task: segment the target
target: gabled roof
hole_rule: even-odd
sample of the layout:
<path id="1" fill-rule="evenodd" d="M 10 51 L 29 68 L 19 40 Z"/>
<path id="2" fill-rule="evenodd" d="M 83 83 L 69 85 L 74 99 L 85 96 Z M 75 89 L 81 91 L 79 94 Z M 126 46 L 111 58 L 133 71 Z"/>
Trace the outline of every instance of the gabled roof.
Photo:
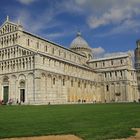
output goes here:
<path id="1" fill-rule="evenodd" d="M 8 21 L 6 20 L 0 27 L 1 30 L 5 25 L 10 24 L 8 25 L 17 26 L 15 27 L 19 26 L 17 24 L 10 21 Z"/>
<path id="2" fill-rule="evenodd" d="M 22 32 L 29 35 L 30 35 L 39 39 L 47 42 L 57 46 L 61 48 L 76 54 L 82 56 L 83 57 L 87 57 L 83 55 L 74 51 L 59 44 L 49 40 L 42 37 L 39 37 L 39 36 L 29 32 L 25 31 Z"/>
<path id="3" fill-rule="evenodd" d="M 0 27 L 0 35 L 3 34 L 1 35 L 6 34 L 7 34 L 7 33 L 15 31 L 19 29 L 18 27 L 22 28 L 23 27 L 19 24 L 21 23 L 15 23 L 10 21 L 8 16 L 6 20 Z M 3 29 L 4 29 L 4 30 L 3 31 Z"/>

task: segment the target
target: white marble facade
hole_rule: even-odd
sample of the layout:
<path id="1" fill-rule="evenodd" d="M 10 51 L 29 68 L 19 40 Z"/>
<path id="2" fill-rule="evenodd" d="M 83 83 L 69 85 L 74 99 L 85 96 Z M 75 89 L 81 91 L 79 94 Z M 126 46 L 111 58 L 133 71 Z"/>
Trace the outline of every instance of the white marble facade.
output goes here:
<path id="1" fill-rule="evenodd" d="M 138 101 L 139 95 L 136 74 L 135 70 L 132 64 L 131 55 L 129 54 L 105 58 L 95 59 L 92 54 L 92 51 L 88 44 L 82 37 L 80 33 L 78 33 L 76 38 L 71 42 L 70 48 L 66 48 L 60 45 L 35 35 L 24 30 L 22 26 L 18 24 L 12 22 L 7 19 L 0 28 L 0 100 L 4 100 L 4 102 L 11 100 L 15 103 L 20 102 L 23 104 L 49 104 L 47 103 L 56 104 L 80 103 L 107 102 L 129 102 Z"/>

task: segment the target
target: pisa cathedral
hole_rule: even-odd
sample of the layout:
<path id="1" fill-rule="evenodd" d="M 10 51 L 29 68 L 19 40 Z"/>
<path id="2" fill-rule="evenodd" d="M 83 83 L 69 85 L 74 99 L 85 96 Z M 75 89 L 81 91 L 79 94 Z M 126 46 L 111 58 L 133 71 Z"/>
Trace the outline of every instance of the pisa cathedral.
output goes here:
<path id="1" fill-rule="evenodd" d="M 8 17 L 7 17 L 6 21 L 1 25 L 0 30 L 0 100 L 3 100 L 6 104 L 10 99 L 13 103 L 20 102 L 23 104 L 63 104 L 83 102 L 86 103 L 101 102 L 99 103 L 110 102 L 129 102 L 138 101 L 139 97 L 138 85 L 137 76 L 136 72 L 140 72 L 135 69 L 134 70 L 131 56 L 129 53 L 117 56 L 104 58 L 95 59 L 92 53 L 92 50 L 86 41 L 82 37 L 81 33 L 77 33 L 76 37 L 71 43 L 69 48 L 67 48 L 38 36 L 24 30 L 20 23 L 14 23 L 10 21 Z"/>

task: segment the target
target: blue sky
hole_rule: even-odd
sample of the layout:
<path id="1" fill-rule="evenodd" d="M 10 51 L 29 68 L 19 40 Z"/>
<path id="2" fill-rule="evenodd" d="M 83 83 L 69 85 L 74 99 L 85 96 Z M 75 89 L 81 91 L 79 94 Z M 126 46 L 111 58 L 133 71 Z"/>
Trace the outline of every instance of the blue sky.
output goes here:
<path id="1" fill-rule="evenodd" d="M 75 38 L 77 31 L 81 31 L 83 36 L 87 41 L 92 48 L 95 53 L 101 55 L 105 54 L 105 55 L 116 52 L 124 52 L 130 50 L 131 52 L 135 49 L 136 45 L 136 40 L 140 38 L 140 0 L 0 0 L 0 25 L 5 21 L 7 14 L 12 21 L 16 21 L 20 19 L 22 24 L 26 30 L 58 43 L 68 48 L 71 42 Z"/>

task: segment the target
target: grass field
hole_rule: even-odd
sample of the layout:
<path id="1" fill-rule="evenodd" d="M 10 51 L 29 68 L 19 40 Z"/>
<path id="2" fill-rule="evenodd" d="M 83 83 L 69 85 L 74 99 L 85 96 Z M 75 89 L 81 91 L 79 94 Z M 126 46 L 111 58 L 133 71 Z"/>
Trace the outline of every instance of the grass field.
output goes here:
<path id="1" fill-rule="evenodd" d="M 0 106 L 0 138 L 9 137 L 33 136 L 39 135 L 62 134 L 74 134 L 81 137 L 85 140 L 102 140 L 116 138 L 125 137 L 136 134 L 130 129 L 134 127 L 140 128 L 140 104 L 94 104 L 88 105 L 60 105 L 38 106 Z"/>

